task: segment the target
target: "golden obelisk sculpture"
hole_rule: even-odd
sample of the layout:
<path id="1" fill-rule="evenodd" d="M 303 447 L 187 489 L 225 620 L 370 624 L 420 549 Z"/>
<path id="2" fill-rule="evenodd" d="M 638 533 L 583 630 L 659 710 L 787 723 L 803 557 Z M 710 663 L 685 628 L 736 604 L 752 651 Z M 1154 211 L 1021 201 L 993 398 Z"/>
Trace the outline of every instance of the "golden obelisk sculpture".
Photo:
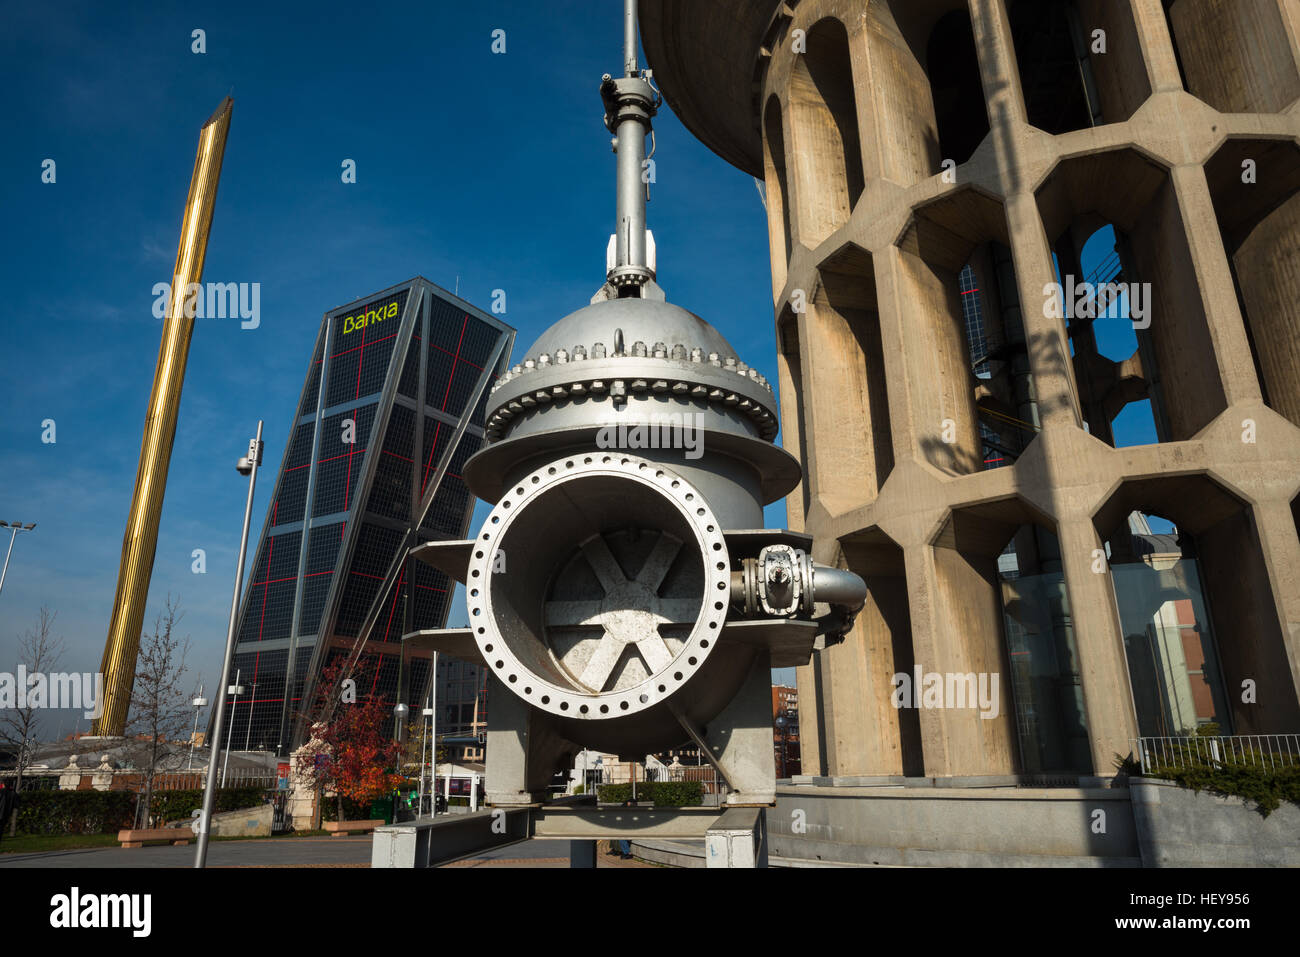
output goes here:
<path id="1" fill-rule="evenodd" d="M 123 735 L 130 702 L 166 484 L 194 319 L 185 308 L 188 288 L 201 278 L 233 103 L 227 96 L 201 129 L 195 165 L 184 214 L 157 365 L 145 421 L 136 481 L 124 538 L 115 599 L 101 667 L 104 678 L 103 712 L 94 724 L 93 734 L 104 736 Z"/>

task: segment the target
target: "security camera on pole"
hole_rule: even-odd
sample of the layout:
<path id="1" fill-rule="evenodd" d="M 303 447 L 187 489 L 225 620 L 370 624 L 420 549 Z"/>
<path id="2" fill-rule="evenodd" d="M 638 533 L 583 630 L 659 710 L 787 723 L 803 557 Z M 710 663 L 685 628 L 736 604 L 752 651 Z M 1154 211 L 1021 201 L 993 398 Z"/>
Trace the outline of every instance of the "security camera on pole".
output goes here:
<path id="1" fill-rule="evenodd" d="M 221 673 L 223 684 L 233 661 L 237 615 L 251 519 L 257 472 L 262 463 L 263 444 L 262 440 L 263 422 L 259 419 L 255 438 L 250 440 L 247 455 L 238 459 L 237 468 L 238 474 L 250 476 L 226 643 Z M 217 697 L 217 708 L 213 724 L 213 735 L 205 784 L 203 806 L 197 822 L 197 840 L 195 868 L 205 868 L 211 818 L 215 801 L 215 779 L 222 735 L 222 724 L 227 694 L 219 693 Z"/>

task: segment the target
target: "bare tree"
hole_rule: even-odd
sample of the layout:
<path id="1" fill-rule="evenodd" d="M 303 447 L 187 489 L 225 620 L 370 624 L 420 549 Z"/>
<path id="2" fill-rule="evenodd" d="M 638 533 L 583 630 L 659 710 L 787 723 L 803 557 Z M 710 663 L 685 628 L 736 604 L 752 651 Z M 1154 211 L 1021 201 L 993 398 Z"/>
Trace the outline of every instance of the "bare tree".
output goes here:
<path id="1" fill-rule="evenodd" d="M 126 729 L 128 734 L 143 737 L 148 744 L 143 801 L 144 819 L 148 819 L 154 781 L 162 763 L 175 752 L 177 741 L 188 731 L 194 688 L 184 682 L 188 668 L 186 662 L 190 648 L 189 638 L 180 639 L 174 632 L 182 616 L 177 603 L 168 594 L 164 611 L 156 617 L 152 634 L 142 634 L 131 701 L 131 710 Z"/>
<path id="2" fill-rule="evenodd" d="M 14 794 L 22 791 L 24 771 L 30 766 L 38 742 L 38 727 L 41 709 L 25 694 L 20 706 L 0 708 L 0 740 L 15 751 L 15 765 Z M 52 628 L 56 613 L 42 605 L 36 630 L 25 632 L 18 642 L 18 665 L 26 670 L 26 675 L 49 674 L 57 669 L 64 653 L 63 638 L 53 636 Z M 10 834 L 15 834 L 18 814 L 15 809 L 10 818 Z"/>
<path id="3" fill-rule="evenodd" d="M 32 699 L 24 695 L 21 707 L 7 707 L 0 711 L 0 740 L 16 751 L 16 770 L 15 791 L 21 791 L 24 772 L 30 766 L 33 753 L 38 742 L 37 734 L 41 708 L 32 703 Z M 18 663 L 28 677 L 38 674 L 49 674 L 58 668 L 64 652 L 63 639 L 53 635 L 52 628 L 56 614 L 43 606 L 39 613 L 39 621 L 35 631 L 27 631 L 18 641 Z"/>

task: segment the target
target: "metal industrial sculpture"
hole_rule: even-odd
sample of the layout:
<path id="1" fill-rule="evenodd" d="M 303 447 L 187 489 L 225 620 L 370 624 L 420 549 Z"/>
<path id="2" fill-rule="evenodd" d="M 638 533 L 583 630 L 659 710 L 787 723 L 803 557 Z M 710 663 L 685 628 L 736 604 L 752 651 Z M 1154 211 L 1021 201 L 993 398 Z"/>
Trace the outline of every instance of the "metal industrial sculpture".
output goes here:
<path id="1" fill-rule="evenodd" d="M 853 573 L 812 563 L 810 536 L 762 527 L 764 505 L 794 490 L 802 477 L 798 461 L 773 443 L 779 427 L 772 388 L 706 320 L 667 302 L 655 279 L 652 238 L 645 227 L 644 142 L 660 101 L 649 72 L 637 69 L 635 0 L 625 0 L 625 72 L 621 78 L 603 77 L 601 92 L 618 162 L 617 223 L 604 284 L 589 305 L 554 324 L 495 386 L 487 403 L 486 445 L 466 466 L 469 489 L 495 506 L 476 540 L 425 544 L 411 553 L 465 583 L 470 627 L 438 635 L 440 650 L 485 664 L 491 675 L 486 800 L 496 806 L 532 804 L 577 750 L 589 746 L 633 759 L 693 742 L 725 781 L 729 806 L 775 803 L 770 668 L 807 664 L 814 647 L 840 640 L 865 601 L 866 584 Z"/>
<path id="2" fill-rule="evenodd" d="M 102 716 L 93 724 L 96 736 L 122 736 L 132 695 L 136 664 L 187 360 L 194 324 L 191 290 L 201 279 L 233 104 L 227 96 L 201 129 L 195 164 L 183 218 L 157 364 L 146 416 L 137 474 L 124 539 L 115 599 L 100 671 L 104 674 L 105 699 Z"/>

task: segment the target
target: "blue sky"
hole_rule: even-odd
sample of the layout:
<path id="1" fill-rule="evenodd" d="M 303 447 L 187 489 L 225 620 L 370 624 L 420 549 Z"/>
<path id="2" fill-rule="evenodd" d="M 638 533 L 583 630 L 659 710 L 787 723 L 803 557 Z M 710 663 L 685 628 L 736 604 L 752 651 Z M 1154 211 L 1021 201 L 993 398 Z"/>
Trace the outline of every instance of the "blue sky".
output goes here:
<path id="1" fill-rule="evenodd" d="M 259 418 L 266 420 L 267 455 L 255 508 L 250 560 L 323 311 L 419 274 L 486 308 L 494 288 L 507 290 L 507 322 L 519 329 L 518 351 L 558 318 L 584 305 L 603 279 L 605 242 L 612 229 L 614 164 L 597 89 L 601 74 L 621 65 L 621 8 L 614 0 L 554 0 L 545 4 L 487 0 L 476 4 L 349 5 L 213 4 L 10 4 L 4 9 L 0 43 L 8 148 L 0 152 L 0 190 L 6 225 L 0 244 L 9 313 L 1 324 L 5 373 L 0 379 L 3 519 L 39 523 L 19 538 L 0 602 L 0 668 L 9 668 L 17 634 L 33 626 L 42 603 L 56 612 L 68 669 L 96 671 L 102 654 L 161 325 L 152 315 L 154 284 L 169 278 L 200 125 L 228 92 L 236 102 L 203 279 L 261 283 L 261 326 L 245 331 L 236 320 L 200 319 L 194 333 L 152 580 L 148 621 L 169 593 L 181 599 L 193 670 L 211 681 L 221 662 L 246 484 L 232 468 Z M 657 178 L 648 217 L 657 239 L 659 278 L 670 300 L 709 319 L 771 381 L 777 380 L 765 217 L 753 180 L 706 151 L 665 108 L 657 122 Z M 357 183 L 339 178 L 344 158 L 357 161 Z M 206 550 L 206 575 L 190 571 L 195 548 Z M 56 161 L 56 183 L 41 183 L 42 160 Z M 506 54 L 490 50 L 495 29 L 506 30 Z M 56 421 L 56 443 L 40 441 L 45 419 Z M 191 52 L 194 29 L 205 30 L 206 53 Z M 784 508 L 769 508 L 769 523 L 783 524 Z"/>
<path id="2" fill-rule="evenodd" d="M 4 518 L 39 524 L 19 537 L 0 602 L 0 668 L 9 669 L 15 641 L 48 602 L 67 645 L 66 668 L 96 671 L 102 654 L 161 325 L 152 315 L 153 284 L 169 279 L 200 126 L 228 92 L 236 101 L 203 279 L 261 283 L 261 327 L 244 331 L 235 320 L 199 319 L 193 339 L 152 580 L 149 620 L 169 592 L 181 598 L 194 666 L 212 682 L 224 642 L 246 485 L 232 467 L 260 417 L 266 420 L 267 455 L 254 512 L 254 537 L 261 525 L 321 315 L 327 309 L 419 274 L 486 308 L 493 289 L 503 288 L 520 350 L 555 320 L 584 305 L 603 280 L 605 245 L 612 228 L 614 159 L 601 119 L 599 77 L 621 65 L 620 4 L 567 0 L 542 4 L 502 2 L 450 5 L 238 4 L 137 5 L 76 3 L 7 6 L 0 35 L 9 145 L 0 155 L 6 227 L 0 244 L 9 314 L 1 325 L 6 372 L 0 380 Z M 746 360 L 775 382 L 775 354 L 765 218 L 753 181 L 708 152 L 665 110 L 657 123 L 657 178 L 648 215 L 657 240 L 660 279 L 671 300 L 713 321 Z M 207 574 L 190 572 L 194 548 L 206 549 Z M 357 161 L 357 183 L 340 182 L 345 157 Z M 41 443 L 41 421 L 55 419 L 57 443 Z M 506 30 L 506 54 L 491 53 L 492 30 Z M 193 29 L 206 30 L 206 54 L 191 53 Z M 56 183 L 41 183 L 41 162 L 56 160 Z"/>

